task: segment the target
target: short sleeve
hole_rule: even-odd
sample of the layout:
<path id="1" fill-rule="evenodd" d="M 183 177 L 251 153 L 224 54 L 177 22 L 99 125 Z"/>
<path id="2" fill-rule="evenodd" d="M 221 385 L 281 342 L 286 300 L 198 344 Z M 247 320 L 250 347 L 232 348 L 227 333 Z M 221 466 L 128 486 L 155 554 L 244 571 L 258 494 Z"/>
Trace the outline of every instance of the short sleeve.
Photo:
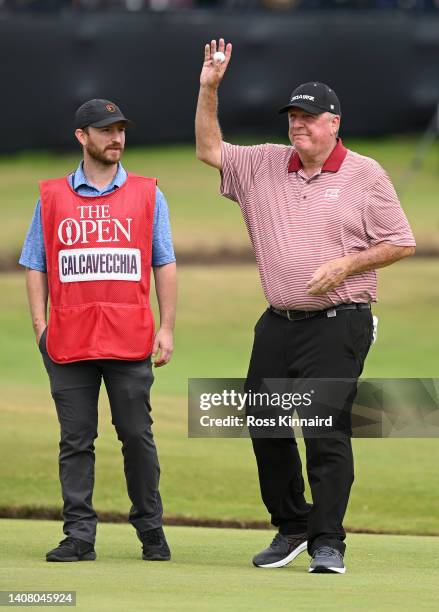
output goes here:
<path id="1" fill-rule="evenodd" d="M 405 214 L 401 206 L 397 195 L 389 177 L 381 167 L 379 175 L 369 192 L 365 210 L 365 221 L 366 231 L 370 240 L 371 246 L 384 242 L 399 246 L 416 246 L 415 239 Z"/>
<path id="2" fill-rule="evenodd" d="M 45 248 L 43 234 L 41 215 L 41 205 L 39 199 L 36 205 L 31 223 L 24 243 L 19 261 L 19 265 L 45 273 L 47 273 Z"/>
<path id="3" fill-rule="evenodd" d="M 220 190 L 221 194 L 230 199 L 239 203 L 243 203 L 253 184 L 254 179 L 263 159 L 265 145 L 247 146 L 233 145 L 222 141 L 221 150 L 222 167 L 221 172 L 221 185 Z"/>
<path id="4" fill-rule="evenodd" d="M 172 263 L 176 261 L 169 218 L 169 214 L 167 202 L 161 190 L 157 186 L 156 193 L 156 199 L 154 213 L 152 251 L 152 266 L 156 267 Z"/>

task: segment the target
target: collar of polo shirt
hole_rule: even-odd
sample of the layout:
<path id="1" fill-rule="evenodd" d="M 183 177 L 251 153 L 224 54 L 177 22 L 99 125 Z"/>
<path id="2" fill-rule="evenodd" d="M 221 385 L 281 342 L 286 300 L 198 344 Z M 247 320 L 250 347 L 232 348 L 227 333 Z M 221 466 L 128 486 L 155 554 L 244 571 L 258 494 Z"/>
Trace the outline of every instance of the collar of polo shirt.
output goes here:
<path id="1" fill-rule="evenodd" d="M 341 138 L 337 138 L 337 143 L 322 167 L 321 172 L 330 172 L 337 173 L 346 157 L 347 151 L 342 142 Z M 294 151 L 289 159 L 288 172 L 298 172 L 303 166 L 301 160 L 297 151 Z"/>

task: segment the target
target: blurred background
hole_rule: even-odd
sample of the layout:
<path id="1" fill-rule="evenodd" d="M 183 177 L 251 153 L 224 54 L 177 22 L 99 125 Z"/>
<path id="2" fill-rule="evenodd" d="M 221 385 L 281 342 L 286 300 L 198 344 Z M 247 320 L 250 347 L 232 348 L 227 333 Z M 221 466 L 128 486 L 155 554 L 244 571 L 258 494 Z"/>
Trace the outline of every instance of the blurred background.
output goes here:
<path id="1" fill-rule="evenodd" d="M 438 377 L 439 150 L 438 137 L 439 72 L 439 0 L 147 0 L 44 0 L 0 0 L 1 97 L 0 182 L 1 383 L 0 444 L 5 460 L 0 463 L 0 514 L 6 516 L 59 511 L 61 503 L 57 466 L 58 426 L 45 372 L 33 336 L 25 294 L 23 271 L 16 264 L 38 195 L 38 180 L 65 175 L 76 167 L 81 155 L 73 136 L 73 111 L 88 98 L 101 97 L 114 100 L 137 125 L 128 135 L 123 164 L 130 171 L 157 178 L 169 204 L 180 275 L 180 294 L 174 358 L 168 366 L 157 371 L 153 394 L 155 431 L 162 467 L 162 489 L 167 518 L 239 521 L 243 524 L 267 520 L 259 495 L 255 464 L 249 440 L 187 439 L 187 379 L 191 377 L 245 377 L 255 323 L 266 306 L 239 208 L 219 195 L 219 174 L 194 159 L 193 124 L 204 42 L 222 36 L 234 44 L 233 57 L 220 93 L 220 119 L 226 140 L 236 143 L 287 142 L 286 118 L 276 114 L 297 84 L 314 79 L 329 83 L 338 93 L 342 106 L 341 136 L 348 147 L 378 160 L 391 176 L 418 241 L 417 256 L 379 271 L 379 302 L 374 309 L 380 318 L 378 341 L 371 350 L 363 376 L 384 377 Z M 418 534 L 439 534 L 437 507 L 437 439 L 379 440 L 355 440 L 356 479 L 346 520 L 349 529 Z M 94 504 L 99 511 L 125 515 L 128 510 L 119 445 L 111 425 L 106 395 L 102 392 Z"/>

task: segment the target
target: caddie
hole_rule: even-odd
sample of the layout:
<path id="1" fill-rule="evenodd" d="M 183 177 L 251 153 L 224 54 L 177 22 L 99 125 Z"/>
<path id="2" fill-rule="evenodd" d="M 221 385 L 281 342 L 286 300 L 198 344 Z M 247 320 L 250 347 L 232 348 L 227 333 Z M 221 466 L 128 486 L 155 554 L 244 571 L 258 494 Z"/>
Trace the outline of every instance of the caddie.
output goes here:
<path id="1" fill-rule="evenodd" d="M 338 135 L 341 117 L 340 101 L 329 85 L 314 81 L 297 86 L 280 112 L 287 114 L 290 145 L 264 144 L 253 146 L 237 146 L 223 141 L 217 116 L 218 88 L 231 59 L 232 47 L 221 39 L 205 45 L 196 118 L 197 158 L 221 171 L 221 194 L 239 204 L 251 239 L 268 308 L 256 323 L 253 348 L 246 383 L 246 390 L 259 391 L 265 379 L 330 379 L 351 381 L 345 396 L 325 398 L 327 410 L 333 410 L 341 427 L 329 436 L 306 437 L 306 466 L 313 504 L 306 503 L 300 456 L 295 437 L 252 437 L 263 501 L 278 532 L 270 546 L 255 556 L 252 561 L 257 567 L 276 568 L 286 565 L 306 549 L 312 558 L 309 572 L 344 573 L 345 534 L 343 522 L 354 474 L 351 440 L 351 409 L 359 377 L 372 340 L 373 329 L 371 303 L 376 301 L 376 270 L 412 254 L 416 248 L 414 238 L 389 177 L 376 161 L 346 148 Z"/>
<path id="2" fill-rule="evenodd" d="M 113 423 L 121 443 L 128 494 L 132 504 L 129 519 L 143 545 L 143 560 L 170 560 L 170 552 L 162 527 L 162 504 L 159 491 L 160 468 L 152 430 L 150 391 L 153 380 L 151 355 L 155 356 L 154 366 L 159 367 L 169 362 L 173 349 L 173 333 L 176 305 L 176 266 L 166 201 L 154 179 L 127 173 L 120 162 L 125 144 L 125 128 L 132 125 L 115 103 L 103 99 L 92 99 L 80 106 L 75 115 L 75 136 L 82 147 L 83 158 L 75 172 L 61 178 L 40 182 L 40 195 L 19 261 L 26 269 L 26 283 L 34 332 L 47 371 L 60 425 L 59 471 L 63 498 L 64 540 L 46 555 L 47 561 L 73 561 L 94 560 L 97 516 L 92 503 L 95 458 L 94 441 L 97 437 L 99 388 L 103 379 L 108 395 Z M 150 302 L 150 280 L 153 271 L 160 314 L 160 327 L 155 331 Z M 47 321 L 47 303 L 50 313 Z"/>

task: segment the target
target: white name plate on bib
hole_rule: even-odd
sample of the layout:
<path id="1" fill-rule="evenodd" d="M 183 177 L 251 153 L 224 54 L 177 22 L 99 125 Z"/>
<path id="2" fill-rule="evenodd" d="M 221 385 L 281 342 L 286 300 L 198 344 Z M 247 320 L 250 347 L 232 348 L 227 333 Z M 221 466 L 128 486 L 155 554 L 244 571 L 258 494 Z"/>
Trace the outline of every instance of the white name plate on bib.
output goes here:
<path id="1" fill-rule="evenodd" d="M 73 282 L 108 280 L 139 281 L 141 277 L 141 258 L 139 249 L 125 248 L 83 248 L 79 249 L 65 249 L 59 251 L 59 279 L 62 283 Z"/>

